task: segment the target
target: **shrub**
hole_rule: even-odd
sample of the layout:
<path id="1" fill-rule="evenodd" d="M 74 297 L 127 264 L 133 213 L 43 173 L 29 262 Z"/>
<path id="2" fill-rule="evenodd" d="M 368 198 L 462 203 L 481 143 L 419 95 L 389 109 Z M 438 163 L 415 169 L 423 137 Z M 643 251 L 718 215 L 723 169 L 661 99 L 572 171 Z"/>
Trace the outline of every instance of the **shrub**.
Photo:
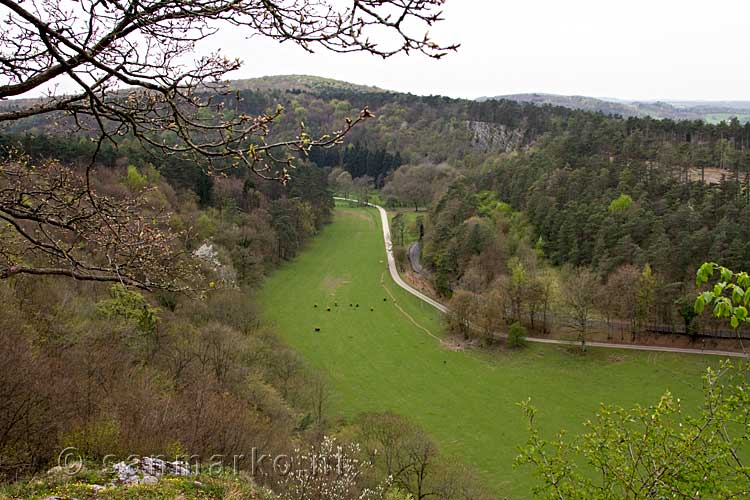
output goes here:
<path id="1" fill-rule="evenodd" d="M 159 290 L 155 293 L 155 297 L 160 306 L 172 312 L 175 311 L 178 304 L 178 297 L 176 292 L 165 290 Z"/>
<path id="2" fill-rule="evenodd" d="M 404 272 L 407 266 L 407 252 L 405 246 L 394 246 L 393 248 L 394 258 L 401 272 Z"/>
<path id="3" fill-rule="evenodd" d="M 43 357 L 35 357 L 33 347 L 17 329 L 0 330 L 0 482 L 32 472 L 44 466 L 47 459 L 53 455 L 59 420 L 65 419 L 65 413 L 51 398 L 51 391 L 48 384 L 53 378 Z"/>
<path id="4" fill-rule="evenodd" d="M 522 347 L 526 345 L 526 340 L 527 330 L 520 323 L 516 322 L 511 325 L 508 333 L 507 342 L 507 346 L 510 348 L 518 348 Z"/>
<path id="5" fill-rule="evenodd" d="M 158 321 L 158 309 L 151 307 L 141 293 L 130 289 L 121 284 L 114 284 L 110 290 L 110 299 L 101 301 L 97 303 L 97 309 L 103 317 L 111 319 L 118 318 L 123 319 L 136 325 L 141 332 L 145 334 L 151 334 L 155 332 Z"/>
<path id="6" fill-rule="evenodd" d="M 202 308 L 194 308 L 192 315 L 197 323 L 208 323 L 214 321 L 227 325 L 245 334 L 259 327 L 261 323 L 258 309 L 249 295 L 244 291 L 232 289 L 223 289 L 210 292 Z"/>
<path id="7" fill-rule="evenodd" d="M 145 188 L 148 184 L 148 179 L 138 171 L 138 169 L 133 165 L 129 165 L 127 168 L 126 176 L 124 181 L 126 186 L 132 191 L 139 191 Z"/>
<path id="8" fill-rule="evenodd" d="M 65 448 L 70 447 L 74 448 L 84 456 L 91 459 L 101 458 L 109 454 L 124 454 L 127 450 L 122 449 L 120 445 L 122 437 L 120 431 L 119 423 L 115 419 L 107 417 L 101 417 L 85 424 L 76 426 L 71 430 L 62 434 L 60 438 L 60 447 Z"/>

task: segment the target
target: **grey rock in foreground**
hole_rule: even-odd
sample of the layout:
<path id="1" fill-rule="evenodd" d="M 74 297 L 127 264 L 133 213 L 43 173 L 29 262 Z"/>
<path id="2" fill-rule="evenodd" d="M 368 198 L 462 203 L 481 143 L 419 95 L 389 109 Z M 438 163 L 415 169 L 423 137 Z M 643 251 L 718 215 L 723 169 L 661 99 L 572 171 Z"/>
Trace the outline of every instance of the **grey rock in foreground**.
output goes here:
<path id="1" fill-rule="evenodd" d="M 160 476 L 167 475 L 177 475 L 182 476 L 191 475 L 188 464 L 180 461 L 169 462 L 158 458 L 149 457 L 145 457 L 141 460 L 137 459 L 129 463 L 123 462 L 119 462 L 113 465 L 116 477 L 112 484 L 132 485 L 130 484 L 154 484 L 158 481 Z"/>

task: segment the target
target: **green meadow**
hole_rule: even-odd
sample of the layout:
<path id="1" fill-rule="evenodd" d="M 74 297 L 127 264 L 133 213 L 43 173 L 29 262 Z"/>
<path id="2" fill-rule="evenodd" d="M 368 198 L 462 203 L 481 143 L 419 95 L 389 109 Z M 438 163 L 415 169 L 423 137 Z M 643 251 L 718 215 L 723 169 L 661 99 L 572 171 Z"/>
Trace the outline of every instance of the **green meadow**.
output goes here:
<path id="1" fill-rule="evenodd" d="M 441 345 L 441 318 L 438 312 L 395 286 L 387 273 L 381 228 L 375 209 L 337 207 L 334 221 L 317 236 L 300 256 L 273 274 L 258 294 L 266 319 L 274 324 L 284 340 L 329 377 L 332 394 L 332 416 L 353 417 L 362 412 L 392 411 L 407 416 L 425 428 L 437 441 L 443 453 L 474 466 L 498 495 L 528 499 L 533 481 L 529 470 L 512 468 L 512 461 L 526 438 L 526 423 L 516 403 L 530 397 L 540 410 L 539 423 L 550 435 L 562 428 L 577 432 L 602 402 L 627 405 L 652 403 L 667 389 L 680 398 L 688 409 L 699 404 L 702 371 L 717 358 L 676 354 L 590 349 L 586 356 L 564 347 L 534 345 L 517 352 L 453 351 Z"/>

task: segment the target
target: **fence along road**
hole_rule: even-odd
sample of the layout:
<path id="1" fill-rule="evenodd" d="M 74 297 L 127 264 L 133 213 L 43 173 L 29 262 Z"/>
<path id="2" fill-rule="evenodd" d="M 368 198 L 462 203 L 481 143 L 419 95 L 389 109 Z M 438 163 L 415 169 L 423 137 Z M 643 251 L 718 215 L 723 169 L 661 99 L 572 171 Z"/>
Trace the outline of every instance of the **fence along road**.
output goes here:
<path id="1" fill-rule="evenodd" d="M 398 272 L 395 261 L 387 212 L 382 206 L 370 203 L 342 197 L 334 197 L 335 200 L 350 202 L 368 206 L 377 209 L 380 215 L 389 272 L 393 280 L 398 286 L 445 314 L 449 311 L 446 306 L 417 290 L 403 280 Z M 633 344 L 620 344 L 600 342 L 587 342 L 586 346 L 614 349 L 691 354 L 713 355 L 727 357 L 749 357 L 744 353 L 729 351 L 653 346 Z M 546 344 L 579 346 L 579 342 L 575 341 L 530 337 L 526 337 L 526 341 Z"/>

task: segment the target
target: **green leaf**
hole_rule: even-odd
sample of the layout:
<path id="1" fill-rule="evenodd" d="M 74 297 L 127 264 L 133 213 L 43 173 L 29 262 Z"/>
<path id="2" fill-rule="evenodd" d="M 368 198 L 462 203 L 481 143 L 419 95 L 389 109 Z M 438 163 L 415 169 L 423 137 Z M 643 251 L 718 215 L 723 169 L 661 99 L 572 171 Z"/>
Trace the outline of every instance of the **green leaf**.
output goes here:
<path id="1" fill-rule="evenodd" d="M 697 272 L 696 277 L 696 283 L 699 285 L 708 282 L 712 275 L 713 275 L 714 269 L 717 264 L 709 262 L 702 265 Z"/>
<path id="2" fill-rule="evenodd" d="M 734 284 L 732 294 L 732 298 L 733 302 L 738 304 L 741 303 L 743 298 L 744 298 L 745 292 L 742 288 Z"/>
<path id="3" fill-rule="evenodd" d="M 725 282 L 729 282 L 731 281 L 733 276 L 733 272 L 727 268 L 725 267 L 720 267 L 720 272 L 721 280 Z"/>
<path id="4" fill-rule="evenodd" d="M 694 311 L 699 315 L 703 313 L 705 306 L 706 302 L 703 295 L 699 296 L 698 296 L 694 304 Z"/>
<path id="5" fill-rule="evenodd" d="M 734 311 L 734 315 L 741 321 L 745 321 L 748 317 L 748 310 L 743 306 L 739 306 Z"/>
<path id="6" fill-rule="evenodd" d="M 730 322 L 731 326 L 736 329 L 739 325 L 739 321 L 737 317 L 736 316 L 732 316 Z"/>
<path id="7" fill-rule="evenodd" d="M 714 316 L 718 318 L 726 318 L 730 317 L 731 313 L 731 306 L 727 303 L 727 299 L 722 297 L 717 300 L 714 307 Z"/>

